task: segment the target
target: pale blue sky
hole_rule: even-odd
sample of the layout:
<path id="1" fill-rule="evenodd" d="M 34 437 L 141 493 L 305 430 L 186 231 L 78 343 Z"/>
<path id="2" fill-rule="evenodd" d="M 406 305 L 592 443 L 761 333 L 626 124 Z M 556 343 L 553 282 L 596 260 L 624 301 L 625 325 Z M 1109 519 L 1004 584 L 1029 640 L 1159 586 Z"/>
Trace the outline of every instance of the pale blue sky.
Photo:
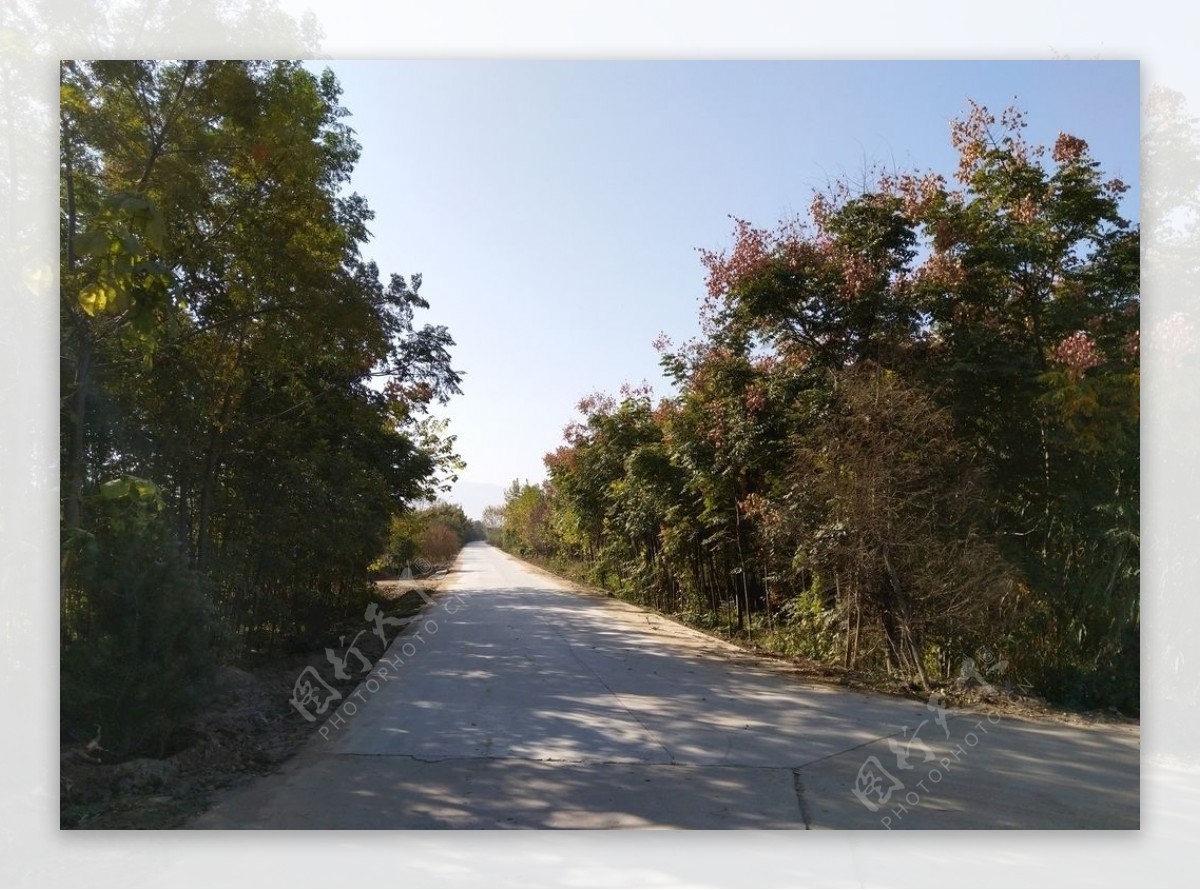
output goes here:
<path id="1" fill-rule="evenodd" d="M 313 62 L 334 69 L 363 152 L 352 183 L 377 213 L 366 254 L 386 273 L 423 273 L 428 321 L 447 325 L 456 341 L 455 365 L 465 372 L 464 393 L 444 409 L 467 465 L 456 499 L 475 515 L 513 478 L 542 479 L 542 455 L 556 447 L 581 395 L 646 380 L 665 392 L 651 340 L 664 331 L 678 343 L 694 335 L 704 276 L 696 249 L 728 246 L 732 214 L 765 226 L 807 209 L 813 190 L 872 164 L 953 172 L 948 121 L 964 113 L 971 98 L 997 112 L 1014 102 L 1029 113 L 1029 139 L 1051 144 L 1061 129 L 1086 139 L 1105 170 L 1132 185 L 1124 212 L 1136 219 L 1139 181 L 1139 71 L 1137 62 L 662 62 L 385 62 Z"/>

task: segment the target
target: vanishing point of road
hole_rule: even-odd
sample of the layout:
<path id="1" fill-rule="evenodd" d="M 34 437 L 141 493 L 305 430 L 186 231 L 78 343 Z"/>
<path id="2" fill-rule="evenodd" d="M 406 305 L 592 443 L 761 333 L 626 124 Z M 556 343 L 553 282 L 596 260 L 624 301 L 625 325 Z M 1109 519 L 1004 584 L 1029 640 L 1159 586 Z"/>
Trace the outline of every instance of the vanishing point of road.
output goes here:
<path id="1" fill-rule="evenodd" d="M 869 828 L 1137 828 L 1139 824 L 1139 731 L 1130 726 L 1082 727 L 961 711 L 937 712 L 922 702 L 803 682 L 780 667 L 660 616 L 604 596 L 582 593 L 484 543 L 466 546 L 453 572 L 420 619 L 404 629 L 388 651 L 388 675 L 343 700 L 342 722 L 314 723 L 313 739 L 282 771 L 231 792 L 192 824 L 196 828 L 357 829 L 609 828 L 780 829 Z"/>

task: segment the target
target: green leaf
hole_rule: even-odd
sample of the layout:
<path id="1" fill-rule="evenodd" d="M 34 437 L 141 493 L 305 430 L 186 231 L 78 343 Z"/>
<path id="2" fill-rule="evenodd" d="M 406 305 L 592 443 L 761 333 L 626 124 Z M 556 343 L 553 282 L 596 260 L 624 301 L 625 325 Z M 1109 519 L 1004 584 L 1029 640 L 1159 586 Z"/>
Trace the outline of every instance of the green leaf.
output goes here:
<path id="1" fill-rule="evenodd" d="M 160 253 L 165 249 L 166 235 L 165 221 L 160 210 L 155 205 L 151 205 L 144 229 L 144 237 L 146 245 L 152 250 Z"/>
<path id="2" fill-rule="evenodd" d="M 87 231 L 75 237 L 74 244 L 76 253 L 80 256 L 102 256 L 110 252 L 112 241 L 106 233 L 98 231 Z"/>
<path id="3" fill-rule="evenodd" d="M 100 488 L 100 495 L 106 500 L 113 500 L 122 498 L 128 496 L 131 490 L 131 483 L 129 477 L 121 477 L 102 484 Z"/>
<path id="4" fill-rule="evenodd" d="M 86 314 L 93 317 L 104 312 L 116 296 L 115 289 L 102 282 L 95 282 L 84 287 L 81 291 L 79 297 L 79 305 Z"/>
<path id="5" fill-rule="evenodd" d="M 110 501 L 126 499 L 151 506 L 157 510 L 162 508 L 165 504 L 158 486 L 150 480 L 130 475 L 125 475 L 104 483 L 100 487 L 100 492 L 102 499 Z"/>

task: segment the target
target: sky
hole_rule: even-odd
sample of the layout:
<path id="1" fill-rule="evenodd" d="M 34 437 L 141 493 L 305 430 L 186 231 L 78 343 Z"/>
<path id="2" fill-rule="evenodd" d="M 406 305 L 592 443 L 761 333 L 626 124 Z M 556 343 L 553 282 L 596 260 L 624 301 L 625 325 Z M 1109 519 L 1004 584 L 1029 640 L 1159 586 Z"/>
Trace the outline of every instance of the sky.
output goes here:
<path id="1" fill-rule="evenodd" d="M 556 447 L 580 397 L 597 390 L 616 392 L 623 383 L 650 383 L 658 395 L 670 392 L 651 342 L 662 332 L 679 344 L 696 335 L 705 274 L 697 250 L 729 247 L 734 216 L 765 227 L 806 212 L 814 191 L 839 178 L 860 179 L 869 166 L 952 173 L 956 164 L 948 127 L 975 100 L 997 113 L 1014 104 L 1028 113 L 1028 140 L 1051 145 L 1061 130 L 1083 137 L 1106 172 L 1130 184 L 1123 213 L 1137 220 L 1139 185 L 1139 66 L 1137 62 L 588 62 L 322 61 L 337 75 L 362 154 L 350 187 L 366 197 L 376 215 L 364 253 L 386 274 L 423 275 L 422 295 L 432 304 L 422 321 L 446 325 L 456 342 L 454 366 L 464 373 L 463 394 L 436 413 L 447 418 L 466 467 L 449 497 L 477 517 L 514 478 L 536 482 L 544 477 L 543 455 Z"/>

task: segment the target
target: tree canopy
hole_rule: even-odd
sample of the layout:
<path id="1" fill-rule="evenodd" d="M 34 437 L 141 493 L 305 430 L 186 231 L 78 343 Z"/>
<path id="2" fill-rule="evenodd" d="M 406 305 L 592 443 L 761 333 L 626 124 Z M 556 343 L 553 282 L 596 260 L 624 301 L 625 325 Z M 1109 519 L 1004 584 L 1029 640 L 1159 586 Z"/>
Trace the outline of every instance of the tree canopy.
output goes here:
<path id="1" fill-rule="evenodd" d="M 1011 667 L 1052 699 L 1138 707 L 1138 537 L 1139 229 L 1119 213 L 1125 183 L 1106 177 L 1083 139 L 1063 132 L 1049 148 L 1028 143 L 1024 114 L 1011 108 L 998 117 L 974 103 L 950 128 L 959 163 L 954 172 L 877 172 L 855 186 L 843 181 L 815 195 L 808 216 L 764 229 L 736 219 L 731 249 L 700 252 L 708 278 L 700 338 L 677 348 L 664 339 L 657 345 L 676 392 L 657 401 L 645 388 L 587 397 L 560 447 L 546 456 L 547 483 L 511 489 L 506 500 L 503 541 L 523 552 L 582 564 L 593 579 L 663 609 L 765 636 L 782 649 L 892 672 L 927 687 L 948 677 L 978 647 L 1007 652 Z"/>
<path id="2" fill-rule="evenodd" d="M 462 375 L 451 365 L 452 338 L 446 328 L 417 320 L 428 307 L 419 276 L 384 275 L 361 255 L 372 214 L 364 197 L 346 190 L 360 150 L 339 103 L 340 88 L 330 71 L 316 76 L 294 61 L 99 61 L 64 63 L 61 81 L 61 247 L 63 574 L 63 661 L 85 672 L 85 652 L 105 636 L 122 639 L 130 665 L 143 670 L 137 640 L 168 615 L 138 611 L 125 589 L 90 582 L 95 564 L 118 559 L 153 562 L 154 552 L 137 555 L 113 535 L 112 511 L 124 503 L 162 552 L 179 552 L 175 570 L 194 579 L 181 586 L 203 599 L 234 650 L 261 648 L 276 639 L 320 635 L 328 611 L 364 594 L 370 564 L 386 550 L 390 518 L 436 496 L 456 466 L 452 441 L 427 411 L 458 393 Z M 116 705 L 82 691 L 63 703 L 80 719 Z"/>

